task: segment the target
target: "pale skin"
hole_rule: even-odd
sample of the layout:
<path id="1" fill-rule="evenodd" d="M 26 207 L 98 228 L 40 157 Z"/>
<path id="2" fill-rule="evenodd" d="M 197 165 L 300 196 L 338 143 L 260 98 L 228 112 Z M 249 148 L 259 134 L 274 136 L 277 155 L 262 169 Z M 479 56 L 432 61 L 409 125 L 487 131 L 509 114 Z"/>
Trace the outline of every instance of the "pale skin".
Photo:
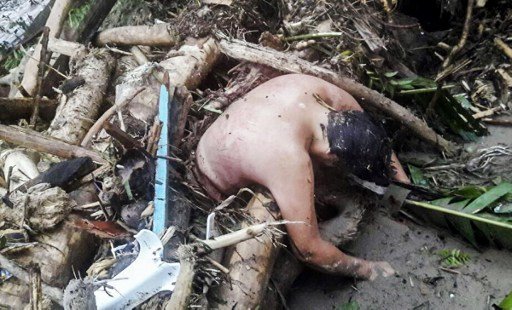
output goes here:
<path id="1" fill-rule="evenodd" d="M 322 128 L 326 128 L 328 120 L 327 116 L 330 111 L 363 110 L 353 97 L 341 89 L 320 79 L 305 75 L 293 74 L 277 77 L 262 84 L 231 105 L 203 135 L 197 149 L 197 162 L 200 174 L 200 180 L 213 198 L 220 199 L 225 195 L 235 192 L 240 188 L 256 184 L 264 186 L 270 190 L 280 209 L 283 219 L 294 223 L 301 222 L 305 224 L 287 224 L 286 228 L 299 258 L 312 266 L 325 272 L 371 280 L 379 276 L 388 276 L 394 274 L 393 268 L 386 262 L 365 260 L 347 255 L 331 243 L 322 239 L 319 232 L 314 203 L 314 185 L 313 162 L 329 165 L 333 164 L 338 160 L 330 151 L 326 135 Z M 391 165 L 396 172 L 393 178 L 398 181 L 408 183 L 409 180 L 395 154 L 393 152 Z M 320 97 L 330 108 L 318 102 L 316 98 Z"/>

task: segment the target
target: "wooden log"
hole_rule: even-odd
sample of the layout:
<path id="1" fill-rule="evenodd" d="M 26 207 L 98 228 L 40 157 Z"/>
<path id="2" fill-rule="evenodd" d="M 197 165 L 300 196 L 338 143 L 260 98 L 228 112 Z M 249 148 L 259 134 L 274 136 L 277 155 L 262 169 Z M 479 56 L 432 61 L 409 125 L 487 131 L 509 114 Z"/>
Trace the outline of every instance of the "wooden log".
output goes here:
<path id="1" fill-rule="evenodd" d="M 284 72 L 301 73 L 312 75 L 323 79 L 343 89 L 356 98 L 363 108 L 381 111 L 396 120 L 402 123 L 420 138 L 444 151 L 451 151 L 453 147 L 452 143 L 448 141 L 431 129 L 425 122 L 414 115 L 407 109 L 401 106 L 392 100 L 373 90 L 349 78 L 340 76 L 334 72 L 324 68 L 316 66 L 309 62 L 292 55 L 277 51 L 254 44 L 239 40 L 229 39 L 223 35 L 220 35 L 219 46 L 223 54 L 238 60 L 248 61 L 269 66 Z"/>
<path id="2" fill-rule="evenodd" d="M 66 18 L 73 2 L 73 0 L 56 0 L 46 23 L 46 28 L 47 26 L 50 30 L 49 36 L 54 38 L 59 37 L 62 30 L 62 26 Z M 36 89 L 38 69 L 39 59 L 42 47 L 40 43 L 35 47 L 32 57 L 28 61 L 25 67 L 25 70 L 21 85 L 26 92 L 31 96 L 35 95 Z M 22 96 L 19 93 L 17 97 Z"/>
<path id="3" fill-rule="evenodd" d="M 85 84 L 75 89 L 72 93 L 68 94 L 67 99 L 60 104 L 56 116 L 52 122 L 48 131 L 51 136 L 71 144 L 78 145 L 91 127 L 98 116 L 100 107 L 103 101 L 103 97 L 109 83 L 111 72 L 115 66 L 115 59 L 105 50 L 92 51 L 86 57 L 78 57 L 74 59 L 76 63 L 75 75 L 82 77 L 85 81 Z"/>
<path id="4" fill-rule="evenodd" d="M 249 240 L 239 243 L 227 251 L 224 264 L 229 269 L 228 280 L 220 285 L 215 291 L 215 301 L 211 308 L 220 309 L 256 309 L 260 304 L 264 296 L 276 257 L 278 250 L 272 238 L 267 235 L 263 235 L 256 239 Z M 252 199 L 247 206 L 249 214 L 258 222 L 265 222 L 274 221 L 278 216 L 278 212 L 270 210 L 274 200 L 269 195 L 258 193 Z M 248 227 L 250 223 L 244 222 L 243 226 Z"/>
<path id="5" fill-rule="evenodd" d="M 96 40 L 96 44 L 100 46 L 109 45 L 136 45 L 159 46 L 173 46 L 180 40 L 178 35 L 170 24 L 161 23 L 150 26 L 127 26 L 108 29 L 99 33 Z"/>
<path id="6" fill-rule="evenodd" d="M 51 154 L 62 158 L 89 157 L 99 163 L 104 164 L 108 163 L 101 155 L 93 151 L 77 146 L 66 143 L 43 135 L 38 132 L 32 130 L 19 127 L 0 125 L 0 139 L 9 143 L 31 149 L 41 152 Z"/>
<path id="7" fill-rule="evenodd" d="M 28 119 L 31 115 L 34 108 L 34 103 L 32 99 L 28 98 L 0 98 L 0 111 L 3 111 L 0 114 L 0 122 L 5 122 L 16 121 L 23 118 Z M 52 120 L 55 115 L 55 113 L 58 103 L 54 100 L 41 98 L 39 105 L 39 114 L 42 119 L 48 121 Z"/>
<path id="8" fill-rule="evenodd" d="M 50 38 L 48 44 L 48 49 L 53 52 L 63 55 L 70 56 L 70 57 L 82 52 L 85 52 L 86 48 L 83 44 L 78 43 L 55 38 Z"/>
<path id="9" fill-rule="evenodd" d="M 211 38 L 202 43 L 200 41 L 193 45 L 184 45 L 177 51 L 181 54 L 179 55 L 160 62 L 160 65 L 169 72 L 169 80 L 172 86 L 185 86 L 190 90 L 195 89 L 211 70 L 213 66 L 219 58 L 221 54 L 215 40 Z"/>
<path id="10" fill-rule="evenodd" d="M 86 48 L 79 43 L 89 43 L 106 17 L 109 13 L 116 1 L 117 0 L 104 0 L 102 1 L 89 1 L 90 7 L 84 17 L 82 22 L 75 28 L 69 26 L 64 28 L 60 37 L 66 39 L 68 43 L 80 42 L 75 44 L 75 53 L 68 54 L 58 51 L 54 51 L 60 54 L 54 63 L 54 67 L 58 68 L 62 73 L 68 70 L 67 64 L 69 61 L 69 56 L 74 56 L 74 54 L 81 52 L 78 50 Z M 52 87 L 59 84 L 63 77 L 56 72 L 57 71 L 50 70 L 45 78 L 43 89 L 43 94 L 49 96 L 54 96 L 55 94 Z"/>

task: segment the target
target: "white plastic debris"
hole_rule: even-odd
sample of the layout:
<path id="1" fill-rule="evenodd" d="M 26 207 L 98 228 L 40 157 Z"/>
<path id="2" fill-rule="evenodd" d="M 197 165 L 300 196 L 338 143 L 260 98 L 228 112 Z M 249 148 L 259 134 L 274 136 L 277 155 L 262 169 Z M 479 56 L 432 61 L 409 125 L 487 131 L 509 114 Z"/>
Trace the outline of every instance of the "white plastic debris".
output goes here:
<path id="1" fill-rule="evenodd" d="M 161 242 L 157 235 L 148 230 L 141 230 L 135 237 L 139 244 L 140 249 L 139 254 L 135 261 L 111 280 L 108 280 L 105 286 L 100 288 L 95 291 L 96 304 L 98 310 L 131 309 L 139 305 L 154 295 L 161 291 L 173 291 L 179 273 L 180 267 L 180 263 L 168 263 L 161 260 L 163 251 L 163 247 Z"/>

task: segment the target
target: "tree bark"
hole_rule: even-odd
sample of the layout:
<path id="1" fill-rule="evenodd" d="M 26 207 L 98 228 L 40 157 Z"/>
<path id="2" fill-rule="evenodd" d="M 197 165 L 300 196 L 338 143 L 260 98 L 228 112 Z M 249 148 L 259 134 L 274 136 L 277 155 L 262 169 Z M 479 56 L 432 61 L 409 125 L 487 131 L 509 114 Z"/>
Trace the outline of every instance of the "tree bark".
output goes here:
<path id="1" fill-rule="evenodd" d="M 100 46 L 109 45 L 136 45 L 159 46 L 173 46 L 179 41 L 179 37 L 170 24 L 161 24 L 163 23 L 150 26 L 127 26 L 108 29 L 99 33 L 95 43 Z"/>
<path id="2" fill-rule="evenodd" d="M 220 285 L 215 291 L 216 299 L 220 301 L 211 307 L 218 309 L 253 309 L 257 308 L 261 303 L 265 293 L 275 260 L 277 255 L 278 249 L 275 245 L 276 240 L 272 240 L 268 235 L 263 235 L 256 239 L 252 239 L 239 243 L 228 250 L 224 260 L 229 269 L 228 280 Z M 278 212 L 270 210 L 273 200 L 268 194 L 257 193 L 249 203 L 247 207 L 250 215 L 258 222 L 265 222 L 274 221 L 278 216 Z M 242 227 L 251 226 L 246 221 Z"/>
<path id="3" fill-rule="evenodd" d="M 103 97 L 109 83 L 111 72 L 115 66 L 115 59 L 105 50 L 92 51 L 84 57 L 77 57 L 75 75 L 82 77 L 85 81 L 85 84 L 77 88 L 67 95 L 67 99 L 61 103 L 57 111 L 57 115 L 52 122 L 48 131 L 51 136 L 71 144 L 78 145 L 91 127 L 98 116 L 100 107 L 103 101 Z"/>

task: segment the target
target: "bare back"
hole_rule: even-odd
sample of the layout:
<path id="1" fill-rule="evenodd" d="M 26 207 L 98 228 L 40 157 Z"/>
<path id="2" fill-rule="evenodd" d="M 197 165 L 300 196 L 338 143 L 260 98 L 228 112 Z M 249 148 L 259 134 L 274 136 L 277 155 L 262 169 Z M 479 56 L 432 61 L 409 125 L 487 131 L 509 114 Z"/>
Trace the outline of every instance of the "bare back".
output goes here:
<path id="1" fill-rule="evenodd" d="M 259 86 L 231 105 L 204 134 L 197 149 L 197 161 L 199 169 L 221 193 L 228 194 L 240 188 L 254 183 L 269 187 L 269 178 L 275 175 L 271 172 L 280 169 L 279 165 L 289 165 L 297 156 L 320 155 L 328 151 L 328 144 L 322 129 L 326 127 L 329 108 L 319 103 L 318 97 L 336 110 L 361 109 L 355 100 L 343 90 L 318 78 L 305 75 L 294 74 L 277 77 Z"/>

